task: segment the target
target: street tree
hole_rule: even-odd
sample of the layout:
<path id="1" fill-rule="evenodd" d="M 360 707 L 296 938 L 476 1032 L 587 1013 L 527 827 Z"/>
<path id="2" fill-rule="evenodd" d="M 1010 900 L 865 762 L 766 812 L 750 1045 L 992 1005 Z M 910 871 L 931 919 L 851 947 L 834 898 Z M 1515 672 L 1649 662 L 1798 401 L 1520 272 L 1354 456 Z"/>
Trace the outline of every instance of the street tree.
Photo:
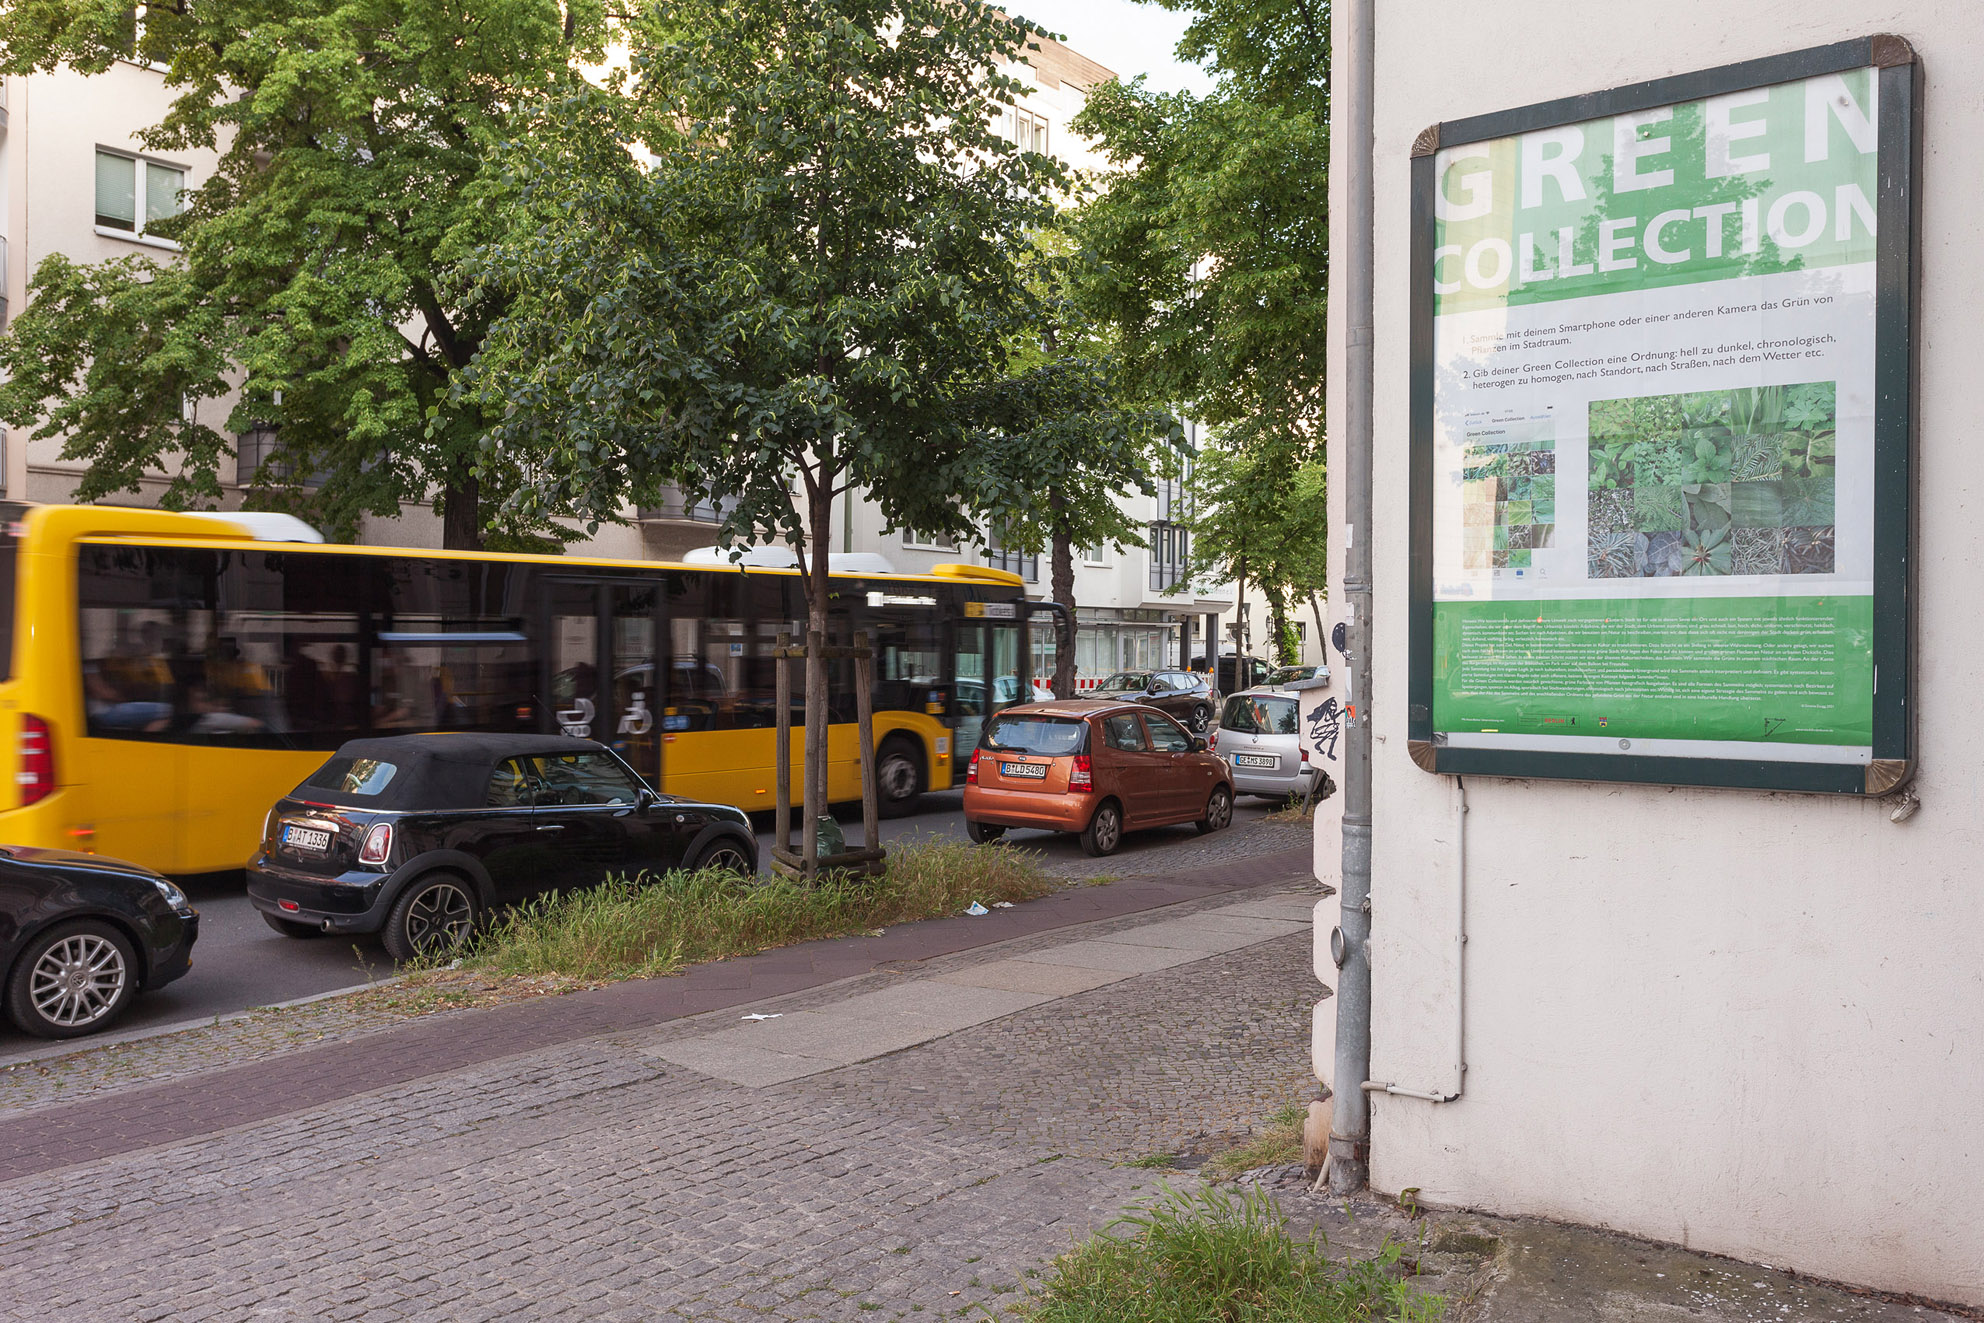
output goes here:
<path id="1" fill-rule="evenodd" d="M 1256 584 L 1268 602 L 1271 648 L 1276 665 L 1299 661 L 1290 609 L 1305 598 L 1312 604 L 1326 586 L 1326 510 L 1323 460 L 1301 436 L 1232 435 L 1245 427 L 1240 425 L 1219 436 L 1198 454 L 1190 484 L 1192 534 L 1185 581 L 1234 581 L 1238 587 L 1237 620 L 1246 621 L 1246 585 Z M 1248 640 L 1236 629 L 1236 653 L 1244 655 Z M 1320 635 L 1323 620 L 1318 610 L 1317 627 Z"/>
<path id="2" fill-rule="evenodd" d="M 1040 320 L 1017 335 L 1010 346 L 1010 377 L 996 384 L 979 416 L 974 487 L 978 506 L 998 513 L 1000 546 L 1049 556 L 1051 598 L 1064 608 L 1051 687 L 1058 697 L 1073 697 L 1075 673 L 1075 547 L 1126 549 L 1144 545 L 1143 532 L 1119 499 L 1129 492 L 1154 493 L 1154 478 L 1174 466 L 1182 429 L 1169 409 L 1133 399 L 1124 386 L 1121 359 L 1112 329 L 1090 318 L 1074 294 L 1074 270 L 1080 259 L 1064 229 L 1037 233 L 1027 269 L 1041 301 Z"/>
<path id="3" fill-rule="evenodd" d="M 1119 334 L 1127 386 L 1142 395 L 1171 401 L 1210 426 L 1220 439 L 1198 462 L 1192 530 L 1197 572 L 1226 574 L 1257 585 L 1269 598 L 1278 638 L 1287 636 L 1286 602 L 1320 588 L 1324 538 L 1321 489 L 1327 295 L 1328 11 L 1326 0 L 1158 0 L 1167 7 L 1193 13 L 1178 53 L 1206 65 L 1218 80 L 1209 96 L 1153 94 L 1137 82 L 1096 89 L 1077 122 L 1118 169 L 1106 192 L 1084 207 L 1077 233 L 1093 256 L 1080 292 L 1085 305 Z"/>
<path id="4" fill-rule="evenodd" d="M 519 103 L 576 83 L 575 64 L 603 58 L 608 24 L 598 0 L 364 0 L 272 5 L 255 0 L 179 0 L 133 7 L 99 0 L 42 0 L 0 8 L 0 72 L 19 74 L 66 65 L 89 76 L 127 58 L 164 66 L 172 100 L 164 121 L 139 135 L 148 151 L 220 153 L 216 171 L 184 198 L 184 211 L 146 227 L 181 251 L 88 264 L 50 255 L 33 272 L 29 302 L 0 343 L 0 418 L 39 437 L 62 437 L 64 457 L 87 464 L 77 495 L 87 501 L 137 489 L 148 470 L 170 474 L 164 504 L 196 508 L 217 503 L 232 434 L 273 427 L 274 445 L 260 476 L 259 503 L 298 511 L 349 537 L 364 515 L 398 516 L 403 502 L 433 502 L 450 548 L 482 546 L 485 502 L 516 476 L 481 457 L 487 406 L 452 389 L 503 306 L 500 291 L 482 285 L 463 298 L 453 268 L 489 238 L 489 204 L 503 181 L 489 169 Z M 290 475 L 324 475 L 311 492 Z"/>
<path id="5" fill-rule="evenodd" d="M 849 489 L 864 491 L 893 526 L 966 536 L 983 512 L 971 508 L 976 412 L 1007 376 L 1007 345 L 1039 312 L 1022 264 L 1030 233 L 1049 223 L 1066 176 L 1049 157 L 1019 150 L 994 132 L 993 113 L 1021 90 L 997 65 L 1025 52 L 1027 25 L 972 0 L 686 0 L 641 14 L 630 26 L 626 78 L 549 104 L 511 161 L 522 188 L 476 281 L 511 300 L 490 330 L 475 376 L 475 399 L 504 415 L 485 443 L 485 463 L 520 463 L 528 477 L 505 507 L 530 520 L 570 507 L 602 522 L 674 485 L 693 498 L 723 502 L 718 542 L 786 541 L 801 555 L 809 637 L 826 637 L 834 501 Z M 806 668 L 806 823 L 825 806 L 826 660 L 809 650 Z"/>

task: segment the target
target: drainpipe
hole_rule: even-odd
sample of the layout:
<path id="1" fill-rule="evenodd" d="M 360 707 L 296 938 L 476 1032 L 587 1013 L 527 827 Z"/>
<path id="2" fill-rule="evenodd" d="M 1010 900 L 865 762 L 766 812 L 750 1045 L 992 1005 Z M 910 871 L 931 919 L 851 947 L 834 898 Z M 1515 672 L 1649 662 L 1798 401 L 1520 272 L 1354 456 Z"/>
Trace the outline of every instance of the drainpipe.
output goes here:
<path id="1" fill-rule="evenodd" d="M 1373 443 L 1374 209 L 1374 0 L 1339 0 L 1332 17 L 1334 66 L 1332 168 L 1343 172 L 1347 246 L 1340 291 L 1348 319 L 1345 407 L 1346 513 L 1344 590 L 1347 610 L 1350 711 L 1345 726 L 1343 841 L 1340 932 L 1340 967 L 1336 993 L 1337 1029 L 1328 1177 L 1330 1191 L 1349 1194 L 1367 1184 L 1370 1119 L 1369 1095 L 1360 1085 L 1370 1077 L 1372 986 L 1369 950 L 1372 854 L 1371 713 Z"/>

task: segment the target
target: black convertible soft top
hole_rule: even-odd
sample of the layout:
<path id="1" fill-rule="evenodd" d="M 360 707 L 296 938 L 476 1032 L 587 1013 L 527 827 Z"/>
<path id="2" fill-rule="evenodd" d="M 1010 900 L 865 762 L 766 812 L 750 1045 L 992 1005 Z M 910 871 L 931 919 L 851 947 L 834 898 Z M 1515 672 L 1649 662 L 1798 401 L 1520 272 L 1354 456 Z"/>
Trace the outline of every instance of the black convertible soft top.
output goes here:
<path id="1" fill-rule="evenodd" d="M 531 756 L 557 756 L 606 751 L 603 745 L 588 739 L 544 735 L 440 732 L 360 739 L 347 742 L 321 767 L 291 792 L 291 797 L 341 807 L 393 811 L 479 808 L 486 805 L 492 771 L 503 759 Z M 351 775 L 361 761 L 392 765 L 392 776 L 370 794 L 347 786 L 364 778 Z"/>

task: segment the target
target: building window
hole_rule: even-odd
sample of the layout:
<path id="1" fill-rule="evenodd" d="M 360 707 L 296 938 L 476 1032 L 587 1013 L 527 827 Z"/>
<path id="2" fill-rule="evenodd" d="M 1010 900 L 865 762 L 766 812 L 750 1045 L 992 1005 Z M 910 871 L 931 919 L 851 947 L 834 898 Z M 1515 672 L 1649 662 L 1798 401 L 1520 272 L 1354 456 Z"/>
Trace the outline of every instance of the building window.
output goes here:
<path id="1" fill-rule="evenodd" d="M 956 541 L 949 536 L 926 533 L 915 529 L 903 529 L 903 544 L 904 548 L 950 552 L 956 552 Z"/>
<path id="2" fill-rule="evenodd" d="M 1017 574 L 1025 583 L 1037 583 L 1039 579 L 1039 559 L 1038 555 L 1003 549 L 996 534 L 988 540 L 986 551 L 986 563 L 989 567 Z"/>
<path id="3" fill-rule="evenodd" d="M 1107 565 L 1105 547 L 1100 544 L 1081 549 L 1080 554 L 1083 563 L 1088 566 L 1103 567 Z"/>
<path id="4" fill-rule="evenodd" d="M 185 172 L 175 167 L 100 149 L 96 151 L 95 223 L 98 228 L 133 234 L 146 234 L 156 222 L 178 215 L 183 208 Z"/>
<path id="5" fill-rule="evenodd" d="M 1167 592 L 1177 587 L 1183 580 L 1188 554 L 1189 531 L 1181 525 L 1160 521 L 1152 523 L 1149 530 L 1150 568 L 1149 585 L 1152 592 Z"/>
<path id="6" fill-rule="evenodd" d="M 1031 112 L 1014 108 L 1014 139 L 1020 150 L 1046 155 L 1049 150 L 1049 127 L 1046 119 Z"/>

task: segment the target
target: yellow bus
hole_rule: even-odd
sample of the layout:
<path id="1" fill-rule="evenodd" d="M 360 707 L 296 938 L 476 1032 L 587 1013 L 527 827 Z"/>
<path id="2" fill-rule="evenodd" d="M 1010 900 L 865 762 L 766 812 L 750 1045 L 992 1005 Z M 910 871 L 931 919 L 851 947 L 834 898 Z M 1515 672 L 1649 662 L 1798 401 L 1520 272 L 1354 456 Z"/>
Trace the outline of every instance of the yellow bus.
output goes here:
<path id="1" fill-rule="evenodd" d="M 107 507 L 0 506 L 0 725 L 14 741 L 13 792 L 0 812 L 0 843 L 91 850 L 180 875 L 239 868 L 254 850 L 268 806 L 350 737 L 436 730 L 565 732 L 609 742 L 662 791 L 765 810 L 773 801 L 774 643 L 781 631 L 803 638 L 805 614 L 796 571 L 273 541 L 257 520 Z M 927 575 L 835 574 L 829 643 L 866 629 L 876 652 L 874 732 L 885 813 L 909 812 L 924 789 L 948 789 L 990 711 L 1031 695 L 1023 675 L 1029 614 L 1053 605 L 1026 601 L 1019 577 L 989 568 L 945 564 Z M 852 662 L 831 662 L 830 799 L 860 796 Z M 795 768 L 803 752 L 803 714 L 793 713 Z"/>

